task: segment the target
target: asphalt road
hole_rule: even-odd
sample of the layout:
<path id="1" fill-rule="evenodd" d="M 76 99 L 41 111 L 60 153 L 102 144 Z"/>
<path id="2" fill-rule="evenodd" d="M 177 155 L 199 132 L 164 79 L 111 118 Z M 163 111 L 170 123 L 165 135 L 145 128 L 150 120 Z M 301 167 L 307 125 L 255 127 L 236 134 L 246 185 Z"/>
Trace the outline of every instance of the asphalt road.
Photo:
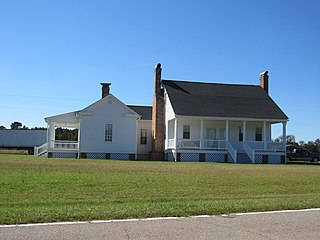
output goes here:
<path id="1" fill-rule="evenodd" d="M 235 215 L 194 217 L 174 219 L 152 219 L 123 221 L 95 222 L 88 222 L 50 225 L 46 224 L 42 225 L 10 226 L 0 226 L 0 239 L 5 240 L 9 239 L 38 240 L 57 239 L 80 240 L 97 239 L 95 240 L 110 239 L 114 240 L 123 239 L 155 240 L 162 239 L 185 240 L 194 239 L 198 240 L 211 239 L 270 239 L 274 240 L 281 239 L 301 239 L 316 240 L 320 239 L 320 208 L 308 211 L 288 212 L 281 212 L 249 214 L 239 214 Z"/>

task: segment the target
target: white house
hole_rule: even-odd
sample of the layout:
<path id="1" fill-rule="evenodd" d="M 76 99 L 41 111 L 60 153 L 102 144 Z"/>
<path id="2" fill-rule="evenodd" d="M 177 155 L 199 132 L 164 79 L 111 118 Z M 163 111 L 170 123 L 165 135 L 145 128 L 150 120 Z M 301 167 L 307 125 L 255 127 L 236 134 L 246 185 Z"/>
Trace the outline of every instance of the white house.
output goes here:
<path id="1" fill-rule="evenodd" d="M 59 115 L 45 118 L 48 125 L 47 136 L 47 143 L 35 150 L 37 155 L 45 154 L 49 157 L 69 157 L 115 159 L 146 159 L 148 153 L 151 148 L 151 113 L 152 107 L 144 106 L 128 106 L 109 93 L 110 89 L 110 84 L 102 83 L 102 98 L 89 106 L 82 110 Z M 56 140 L 55 133 L 57 127 L 78 129 L 78 141 L 74 141 Z"/>
<path id="2" fill-rule="evenodd" d="M 246 85 L 207 83 L 185 81 L 165 80 L 161 78 L 162 65 L 158 64 L 155 70 L 153 107 L 141 106 L 130 106 L 126 105 L 109 93 L 111 84 L 102 84 L 102 99 L 79 111 L 46 118 L 48 125 L 48 140 L 46 145 L 37 150 L 37 154 L 47 153 L 49 157 L 68 157 L 122 159 L 141 159 L 179 161 L 199 161 L 249 163 L 285 163 L 285 143 L 276 143 L 271 140 L 272 124 L 282 124 L 284 139 L 286 135 L 286 125 L 288 118 L 268 94 L 268 71 L 260 74 L 260 85 Z M 54 133 L 57 127 L 69 127 L 78 129 L 78 142 L 56 141 Z"/>

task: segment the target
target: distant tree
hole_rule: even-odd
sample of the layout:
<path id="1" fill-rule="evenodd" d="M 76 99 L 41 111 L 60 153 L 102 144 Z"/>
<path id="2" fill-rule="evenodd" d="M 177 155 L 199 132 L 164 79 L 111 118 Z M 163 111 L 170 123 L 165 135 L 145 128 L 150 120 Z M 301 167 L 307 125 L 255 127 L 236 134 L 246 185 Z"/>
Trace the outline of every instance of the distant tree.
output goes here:
<path id="1" fill-rule="evenodd" d="M 295 136 L 290 134 L 291 135 L 287 135 L 286 138 L 286 144 L 299 145 L 299 144 L 295 142 Z M 276 142 L 282 142 L 283 140 L 282 136 L 280 136 L 276 138 L 275 141 Z"/>
<path id="2" fill-rule="evenodd" d="M 0 130 L 5 130 L 7 128 L 2 125 L 0 125 Z"/>
<path id="3" fill-rule="evenodd" d="M 20 129 L 24 130 L 28 130 L 29 128 L 24 125 L 22 126 L 24 127 L 20 128 Z"/>
<path id="4" fill-rule="evenodd" d="M 14 121 L 16 122 L 11 123 L 10 128 L 14 130 L 20 129 L 22 127 L 22 123 L 20 122 Z"/>
<path id="5" fill-rule="evenodd" d="M 47 128 L 43 127 L 35 127 L 31 128 L 31 130 L 47 130 Z"/>
<path id="6" fill-rule="evenodd" d="M 62 140 L 77 141 L 78 139 L 78 129 L 59 128 L 56 128 L 55 133 L 56 140 Z"/>

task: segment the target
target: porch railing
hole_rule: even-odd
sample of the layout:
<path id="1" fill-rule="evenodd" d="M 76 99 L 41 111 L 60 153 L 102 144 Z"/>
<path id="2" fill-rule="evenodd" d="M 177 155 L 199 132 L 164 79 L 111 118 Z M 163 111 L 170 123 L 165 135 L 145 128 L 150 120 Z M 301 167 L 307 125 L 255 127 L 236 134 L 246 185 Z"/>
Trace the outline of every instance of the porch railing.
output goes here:
<path id="1" fill-rule="evenodd" d="M 34 155 L 37 156 L 41 156 L 47 153 L 48 145 L 49 144 L 45 143 L 44 144 L 38 147 L 36 145 L 34 148 Z"/>
<path id="2" fill-rule="evenodd" d="M 79 142 L 77 141 L 71 141 L 57 140 L 53 140 L 51 141 L 50 142 L 50 148 L 56 149 L 71 150 L 75 150 L 79 148 Z"/>
<path id="3" fill-rule="evenodd" d="M 253 164 L 255 160 L 255 150 L 251 148 L 248 142 L 244 141 L 243 144 L 244 149 L 246 153 L 252 162 Z"/>
<path id="4" fill-rule="evenodd" d="M 282 143 L 272 141 L 268 141 L 266 145 L 266 150 L 264 147 L 264 142 L 262 141 L 246 141 L 250 148 L 256 150 L 254 151 L 265 152 L 284 152 L 284 147 Z"/>
<path id="5" fill-rule="evenodd" d="M 185 139 L 181 140 L 177 140 L 177 148 L 194 149 L 200 149 L 200 140 L 192 140 L 188 139 Z"/>
<path id="6" fill-rule="evenodd" d="M 226 147 L 228 151 L 228 152 L 231 156 L 235 163 L 237 163 L 237 150 L 233 148 L 233 147 L 229 141 L 226 141 Z"/>
<path id="7" fill-rule="evenodd" d="M 208 139 L 204 139 L 203 142 L 204 144 L 203 149 L 213 150 L 214 149 L 226 149 L 226 141 L 224 140 L 218 140 Z"/>

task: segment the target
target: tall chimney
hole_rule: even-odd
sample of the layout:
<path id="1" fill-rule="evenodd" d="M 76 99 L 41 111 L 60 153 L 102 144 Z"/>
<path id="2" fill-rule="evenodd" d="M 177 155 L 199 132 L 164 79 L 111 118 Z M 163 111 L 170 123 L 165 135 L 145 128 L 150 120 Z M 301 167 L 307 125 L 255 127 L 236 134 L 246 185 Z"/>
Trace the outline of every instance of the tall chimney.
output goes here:
<path id="1" fill-rule="evenodd" d="M 269 80 L 268 71 L 266 71 L 260 74 L 260 84 L 261 88 L 263 88 L 268 95 L 269 92 L 269 85 L 268 78 Z"/>
<path id="2" fill-rule="evenodd" d="M 102 98 L 103 98 L 109 95 L 110 93 L 110 87 L 111 83 L 101 83 L 102 87 Z"/>
<path id="3" fill-rule="evenodd" d="M 150 153 L 150 159 L 157 160 L 163 160 L 164 158 L 164 128 L 165 124 L 164 113 L 164 93 L 162 88 L 161 90 L 161 71 L 162 71 L 160 62 L 158 63 L 154 71 L 154 95 L 153 99 L 152 118 L 152 150 Z"/>

